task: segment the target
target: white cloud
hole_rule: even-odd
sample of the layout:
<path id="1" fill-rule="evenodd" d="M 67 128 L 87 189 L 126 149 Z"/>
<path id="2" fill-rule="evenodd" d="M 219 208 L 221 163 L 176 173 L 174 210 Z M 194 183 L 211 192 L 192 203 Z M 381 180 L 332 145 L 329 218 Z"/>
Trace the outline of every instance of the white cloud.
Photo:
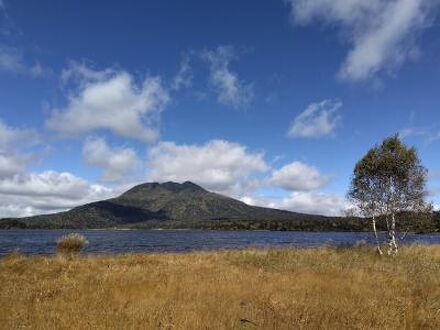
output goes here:
<path id="1" fill-rule="evenodd" d="M 5 47 L 0 46 L 0 71 L 3 71 L 17 74 L 26 75 L 33 77 L 40 77 L 46 75 L 47 71 L 38 61 L 32 65 L 27 64 L 23 57 L 22 53 L 18 49 Z"/>
<path id="2" fill-rule="evenodd" d="M 404 139 L 411 136 L 418 135 L 422 135 L 426 132 L 422 131 L 424 132 L 419 131 L 414 128 L 410 127 L 408 127 L 401 130 L 400 129 L 399 136 L 400 138 Z"/>
<path id="3" fill-rule="evenodd" d="M 342 106 L 342 102 L 333 100 L 323 100 L 323 101 L 311 104 L 300 114 L 296 117 L 289 128 L 288 133 L 289 137 L 313 138 L 320 137 L 332 134 L 334 131 L 340 118 L 337 112 Z"/>
<path id="4" fill-rule="evenodd" d="M 217 93 L 217 98 L 219 102 L 228 105 L 239 108 L 248 104 L 253 100 L 253 92 L 252 85 L 240 80 L 237 74 L 230 69 L 230 63 L 237 58 L 234 49 L 230 46 L 220 46 L 213 50 L 207 50 L 202 53 L 202 58 L 208 62 L 210 66 L 210 81 Z"/>
<path id="5" fill-rule="evenodd" d="M 51 171 L 46 171 L 39 173 L 29 173 L 27 168 L 31 161 L 37 157 L 33 147 L 40 143 L 40 139 L 37 133 L 32 130 L 7 126 L 4 122 L 0 120 L 0 218 L 16 216 L 27 216 L 44 213 L 60 211 L 92 201 L 99 200 L 113 196 L 117 190 L 107 188 L 101 185 L 92 184 L 69 173 L 62 173 Z"/>
<path id="6" fill-rule="evenodd" d="M 39 138 L 37 133 L 33 130 L 24 128 L 14 128 L 7 125 L 0 119 L 0 151 L 12 150 L 16 150 L 20 146 L 27 145 L 31 145 L 35 144 L 39 142 Z"/>
<path id="7" fill-rule="evenodd" d="M 329 177 L 321 174 L 318 169 L 314 167 L 301 162 L 295 161 L 278 169 L 273 171 L 272 175 L 268 181 L 269 185 L 280 187 L 288 190 L 299 191 L 306 191 L 318 189 L 328 183 Z"/>
<path id="8" fill-rule="evenodd" d="M 0 203 L 0 219 L 5 218 L 25 217 L 30 216 L 37 214 L 38 211 L 36 209 L 29 206 L 11 204 L 1 205 Z"/>
<path id="9" fill-rule="evenodd" d="M 329 194 L 313 191 L 314 192 L 297 191 L 292 193 L 288 196 L 283 198 L 271 198 L 255 196 L 247 196 L 241 199 L 244 202 L 250 205 L 288 210 L 293 212 L 331 216 L 344 216 L 346 211 L 352 206 L 346 199 L 336 194 Z"/>
<path id="10" fill-rule="evenodd" d="M 250 194 L 248 195 L 244 195 L 239 198 L 239 200 L 249 205 L 256 206 L 271 208 L 279 208 L 274 198 L 259 196 L 255 194 Z"/>
<path id="11" fill-rule="evenodd" d="M 316 168 L 299 162 L 294 162 L 272 171 L 266 180 L 260 176 L 267 175 L 270 168 L 265 161 L 263 153 L 251 152 L 243 145 L 222 140 L 213 140 L 201 145 L 179 145 L 173 142 L 160 142 L 150 148 L 147 161 L 148 173 L 148 180 L 159 181 L 193 181 L 208 189 L 241 199 L 247 203 L 290 210 L 300 212 L 327 214 L 333 215 L 338 213 L 344 204 L 341 198 L 335 195 L 307 191 L 318 189 L 326 183 L 328 178 L 320 173 Z M 27 173 L 27 156 L 18 146 L 26 148 L 37 140 L 34 131 L 9 127 L 0 120 L 0 217 L 25 216 L 62 211 L 82 204 L 115 196 L 128 186 L 112 189 L 99 184 L 93 184 L 70 173 L 61 173 L 53 171 L 46 171 L 39 173 Z M 102 168 L 104 179 L 112 181 L 125 177 L 140 162 L 133 149 L 125 147 L 117 148 L 109 146 L 104 139 L 90 138 L 85 141 L 83 152 L 85 159 L 89 164 Z M 286 198 L 259 197 L 255 195 L 256 189 L 262 187 L 278 187 L 295 191 Z"/>
<path id="12" fill-rule="evenodd" d="M 293 192 L 287 197 L 282 199 L 276 206 L 279 208 L 297 212 L 313 214 L 318 214 L 330 216 L 339 216 L 344 215 L 344 213 L 350 206 L 349 202 L 344 198 L 335 194 L 327 194 L 319 192 Z"/>
<path id="13" fill-rule="evenodd" d="M 274 169 L 270 177 L 261 181 L 259 187 L 271 188 L 275 187 L 284 189 L 291 192 L 283 198 L 278 195 L 272 196 L 265 194 L 261 195 L 251 190 L 246 191 L 244 195 L 240 196 L 240 200 L 251 205 L 281 209 L 300 213 L 317 214 L 331 216 L 341 216 L 350 207 L 349 202 L 344 198 L 336 194 L 323 193 L 317 190 L 323 187 L 329 182 L 330 176 L 321 174 L 317 168 L 298 161 L 295 161 L 278 169 Z"/>
<path id="14" fill-rule="evenodd" d="M 269 170 L 262 153 L 249 153 L 243 145 L 222 140 L 212 140 L 203 145 L 178 145 L 172 142 L 161 142 L 150 150 L 148 159 L 149 179 L 155 181 L 174 181 L 181 182 L 189 180 L 199 184 L 208 189 L 220 192 L 238 192 L 244 189 L 248 189 L 249 185 L 253 186 L 253 182 L 249 177 L 253 174 Z"/>
<path id="15" fill-rule="evenodd" d="M 192 80 L 192 76 L 189 56 L 184 56 L 181 62 L 179 70 L 177 74 L 174 78 L 171 86 L 173 90 L 177 91 L 183 88 L 187 88 L 191 86 Z"/>
<path id="16" fill-rule="evenodd" d="M 399 131 L 399 136 L 403 139 L 411 137 L 417 137 L 422 138 L 425 144 L 428 144 L 436 141 L 440 139 L 440 130 L 436 127 L 430 126 L 432 127 L 408 127 L 403 129 Z"/>
<path id="17" fill-rule="evenodd" d="M 0 152 L 0 179 L 7 177 L 9 177 L 15 174 L 23 172 L 26 168 L 27 160 L 22 157 L 13 154 L 3 153 Z"/>
<path id="18" fill-rule="evenodd" d="M 41 173 L 33 173 L 22 175 L 16 175 L 12 177 L 1 181 L 0 186 L 0 193 L 14 195 L 23 195 L 34 196 L 43 195 L 53 197 L 68 198 L 74 200 L 78 200 L 84 198 L 84 191 L 88 195 L 99 195 L 103 192 L 105 193 L 109 191 L 101 185 L 91 185 L 86 181 L 71 174 L 66 172 L 61 173 L 53 171 L 46 171 Z"/>
<path id="19" fill-rule="evenodd" d="M 0 69 L 4 71 L 8 71 L 13 72 L 21 71 L 22 67 L 23 63 L 22 65 L 21 59 L 17 54 L 3 48 L 0 48 Z"/>
<path id="20" fill-rule="evenodd" d="M 297 24 L 306 25 L 321 21 L 330 25 L 341 27 L 345 38 L 353 46 L 340 69 L 339 76 L 343 79 L 350 81 L 362 81 L 370 78 L 382 71 L 387 71 L 398 66 L 407 60 L 413 58 L 417 51 L 416 40 L 419 33 L 432 24 L 432 15 L 438 4 L 437 0 L 342 0 L 286 0 L 291 6 L 291 16 Z"/>
<path id="21" fill-rule="evenodd" d="M 93 201 L 109 198 L 114 196 L 114 191 L 101 185 L 91 184 L 85 180 L 77 177 L 69 173 L 62 173 L 51 171 L 46 171 L 41 173 L 17 174 L 12 177 L 0 180 L 0 218 L 11 216 L 26 216 L 43 213 L 57 212 Z"/>
<path id="22" fill-rule="evenodd" d="M 32 146 L 38 144 L 39 140 L 37 133 L 29 129 L 20 129 L 7 126 L 0 118 L 0 179 L 19 173 L 23 172 L 31 159 L 31 153 L 25 153 L 21 150 Z"/>
<path id="23" fill-rule="evenodd" d="M 65 83 L 72 82 L 76 84 L 79 89 L 69 95 L 67 107 L 63 109 L 53 109 L 51 116 L 46 123 L 49 128 L 62 134 L 69 136 L 80 135 L 84 133 L 102 129 L 109 130 L 122 137 L 136 139 L 147 142 L 153 142 L 157 140 L 159 135 L 158 123 L 160 113 L 169 100 L 169 95 L 162 85 L 160 78 L 156 77 L 146 77 L 141 84 L 136 83 L 134 77 L 125 71 L 108 69 L 101 71 L 96 71 L 79 64 L 73 64 L 68 70 L 64 71 L 62 78 Z"/>
<path id="24" fill-rule="evenodd" d="M 79 63 L 74 61 L 70 61 L 67 68 L 63 69 L 61 73 L 61 80 L 63 84 L 67 84 L 72 81 L 77 84 L 82 88 L 85 88 L 89 84 L 93 82 L 105 81 L 111 78 L 116 72 L 113 68 L 108 68 L 101 70 L 96 70 L 88 66 L 84 63 Z"/>
<path id="25" fill-rule="evenodd" d="M 88 138 L 83 147 L 83 155 L 87 164 L 98 167 L 103 169 L 103 174 L 102 179 L 105 181 L 117 181 L 127 177 L 135 168 L 140 162 L 135 151 L 130 148 L 113 148 L 109 147 L 104 139 L 100 138 Z"/>
<path id="26" fill-rule="evenodd" d="M 15 38 L 14 38 L 17 34 L 21 34 L 14 25 L 7 12 L 5 1 L 0 0 L 0 72 L 5 72 L 35 78 L 41 77 L 47 75 L 50 71 L 39 62 L 35 60 L 30 59 L 28 54 L 25 56 L 23 49 L 13 46 Z"/>

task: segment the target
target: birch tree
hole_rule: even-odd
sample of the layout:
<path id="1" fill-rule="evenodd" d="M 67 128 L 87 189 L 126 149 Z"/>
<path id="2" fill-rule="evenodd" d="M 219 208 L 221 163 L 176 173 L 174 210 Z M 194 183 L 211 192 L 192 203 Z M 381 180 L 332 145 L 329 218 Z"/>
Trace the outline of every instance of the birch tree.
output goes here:
<path id="1" fill-rule="evenodd" d="M 408 147 L 402 143 L 399 137 L 395 135 L 384 140 L 381 145 L 373 147 L 355 166 L 350 189 L 348 195 L 364 216 L 372 219 L 372 224 L 377 246 L 378 253 L 383 254 L 377 233 L 376 226 L 377 219 L 385 219 L 388 237 L 388 254 L 395 254 L 399 251 L 396 239 L 396 217 L 403 212 L 412 212 L 419 213 L 429 211 L 429 206 L 425 201 L 426 191 L 425 186 L 426 182 L 427 170 L 422 166 L 415 147 Z"/>
<path id="2" fill-rule="evenodd" d="M 376 226 L 376 218 L 381 215 L 383 211 L 383 206 L 379 187 L 380 182 L 376 167 L 377 167 L 379 154 L 377 146 L 368 151 L 366 155 L 355 166 L 354 172 L 348 196 L 364 218 L 371 218 L 373 231 L 376 245 L 377 252 L 383 256 L 383 252 L 381 248 Z"/>

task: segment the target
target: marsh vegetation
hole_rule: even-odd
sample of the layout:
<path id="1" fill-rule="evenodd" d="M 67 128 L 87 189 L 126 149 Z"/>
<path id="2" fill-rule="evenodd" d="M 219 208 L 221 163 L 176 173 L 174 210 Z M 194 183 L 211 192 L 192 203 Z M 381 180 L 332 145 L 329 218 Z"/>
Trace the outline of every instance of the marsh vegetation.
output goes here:
<path id="1" fill-rule="evenodd" d="M 383 328 L 392 329 L 413 328 L 440 329 L 440 245 L 425 246 L 414 245 L 402 247 L 398 256 L 379 257 L 368 247 L 297 249 L 256 249 L 178 254 L 139 254 L 112 256 L 82 256 L 67 258 L 60 255 L 52 257 L 29 257 L 13 254 L 0 260 L 0 323 L 5 328 L 24 328 L 43 329 L 54 328 L 75 329 L 90 328 L 197 329 L 227 329 L 358 328 Z"/>

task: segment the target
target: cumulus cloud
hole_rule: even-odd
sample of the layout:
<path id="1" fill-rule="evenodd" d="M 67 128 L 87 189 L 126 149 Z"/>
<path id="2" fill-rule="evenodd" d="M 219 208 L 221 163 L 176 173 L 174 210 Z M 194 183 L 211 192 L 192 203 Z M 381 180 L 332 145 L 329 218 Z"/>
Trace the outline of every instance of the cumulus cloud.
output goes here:
<path id="1" fill-rule="evenodd" d="M 37 133 L 33 130 L 24 128 L 16 128 L 6 125 L 2 119 L 0 119 L 0 151 L 11 150 L 16 150 L 18 146 L 28 145 L 36 144 L 39 140 Z"/>
<path id="2" fill-rule="evenodd" d="M 152 148 L 149 153 L 148 157 L 149 179 L 156 181 L 174 181 L 181 182 L 189 180 L 199 184 L 208 189 L 220 192 L 240 191 L 256 184 L 248 178 L 253 174 L 267 171 L 269 168 L 264 159 L 264 155 L 260 153 L 251 153 L 241 144 L 220 140 L 213 140 L 201 145 L 178 145 L 173 142 L 162 142 Z"/>
<path id="3" fill-rule="evenodd" d="M 5 153 L 0 153 L 0 178 L 10 177 L 10 176 L 24 171 L 26 167 L 27 159 L 24 158 L 17 155 Z"/>
<path id="4" fill-rule="evenodd" d="M 327 184 L 330 178 L 326 175 L 321 174 L 317 168 L 297 161 L 271 171 L 269 176 L 265 176 L 270 169 L 265 160 L 263 154 L 250 152 L 241 144 L 220 140 L 213 140 L 201 145 L 178 145 L 173 142 L 162 142 L 152 148 L 149 152 L 147 164 L 149 170 L 148 180 L 161 182 L 170 181 L 183 182 L 188 180 L 199 184 L 207 189 L 225 194 L 239 199 L 248 204 L 269 207 L 292 210 L 291 211 L 332 215 L 342 214 L 345 206 L 345 199 L 336 195 L 320 193 L 318 190 Z M 275 188 L 287 189 L 290 193 L 284 198 L 276 198 L 269 196 L 260 196 L 256 193 L 258 188 Z"/>
<path id="5" fill-rule="evenodd" d="M 85 142 L 83 149 L 83 156 L 87 164 L 98 167 L 103 169 L 102 179 L 105 181 L 117 181 L 127 177 L 135 168 L 140 162 L 134 149 L 121 147 L 119 148 L 111 148 L 103 138 L 89 137 Z"/>
<path id="6" fill-rule="evenodd" d="M 433 24 L 432 16 L 434 7 L 438 6 L 438 0 L 368 0 L 285 0 L 291 5 L 291 15 L 294 22 L 301 25 L 308 25 L 318 21 L 329 25 L 340 27 L 352 47 L 340 69 L 339 76 L 343 79 L 350 81 L 360 81 L 368 79 L 382 71 L 393 69 L 414 56 L 417 52 L 417 37 L 420 32 Z"/>
<path id="7" fill-rule="evenodd" d="M 344 216 L 346 211 L 350 209 L 351 205 L 345 198 L 335 194 L 330 194 L 314 191 L 296 191 L 291 193 L 287 196 L 282 198 L 274 198 L 251 195 L 241 198 L 242 201 L 250 205 L 287 210 L 294 212 L 310 214 L 315 214 L 329 216 Z"/>
<path id="8" fill-rule="evenodd" d="M 122 137 L 136 139 L 150 143 L 156 141 L 159 136 L 158 122 L 160 113 L 169 100 L 169 94 L 162 85 L 161 79 L 157 77 L 146 77 L 142 83 L 137 83 L 132 75 L 125 71 L 109 69 L 101 71 L 91 69 L 81 64 L 72 64 L 70 68 L 63 73 L 62 78 L 65 83 L 71 82 L 76 85 L 77 89 L 69 94 L 67 106 L 63 109 L 53 109 L 51 116 L 46 123 L 48 128 L 67 136 L 79 135 L 101 129 L 108 130 Z"/>
<path id="9" fill-rule="evenodd" d="M 277 203 L 274 204 L 279 208 L 297 212 L 313 214 L 318 214 L 330 216 L 339 216 L 344 215 L 344 213 L 350 206 L 349 202 L 344 198 L 335 194 L 327 194 L 319 192 L 293 192 L 287 197 L 282 199 Z"/>
<path id="10" fill-rule="evenodd" d="M 19 216 L 27 216 L 44 213 L 60 211 L 89 202 L 110 197 L 115 194 L 116 190 L 107 188 L 101 185 L 92 184 L 69 173 L 61 173 L 53 171 L 46 171 L 39 173 L 28 173 L 28 164 L 37 157 L 34 147 L 40 143 L 40 139 L 37 133 L 31 129 L 10 127 L 0 120 L 0 218 Z"/>
<path id="11" fill-rule="evenodd" d="M 294 161 L 277 169 L 273 169 L 269 178 L 262 181 L 260 187 L 272 188 L 274 187 L 281 188 L 289 192 L 287 195 L 281 194 L 281 198 L 279 194 L 275 196 L 259 195 L 252 191 L 247 191 L 248 194 L 241 197 L 240 199 L 247 204 L 266 207 L 288 210 L 301 213 L 318 214 L 330 216 L 336 216 L 343 215 L 349 205 L 346 199 L 336 194 L 329 194 L 320 192 L 319 189 L 323 188 L 330 180 L 330 176 L 322 174 L 316 167 L 298 161 Z"/>
<path id="12" fill-rule="evenodd" d="M 0 180 L 0 218 L 11 216 L 26 216 L 43 213 L 48 213 L 60 211 L 89 202 L 108 198 L 114 196 L 114 191 L 101 185 L 91 184 L 85 180 L 65 172 L 61 173 L 52 171 L 46 171 L 41 173 L 27 173 L 17 174 L 9 178 Z"/>
<path id="13" fill-rule="evenodd" d="M 147 157 L 148 181 L 174 181 L 181 182 L 189 180 L 199 184 L 208 189 L 238 198 L 250 204 L 287 209 L 298 212 L 316 213 L 333 215 L 338 213 L 344 204 L 341 198 L 335 195 L 321 193 L 316 191 L 327 183 L 329 176 L 322 175 L 317 168 L 300 162 L 293 162 L 271 172 L 263 153 L 249 151 L 243 144 L 221 140 L 213 140 L 201 145 L 180 145 L 173 142 L 160 142 L 150 148 Z M 25 216 L 62 211 L 83 204 L 112 197 L 130 187 L 126 185 L 112 189 L 100 184 L 91 183 L 70 173 L 49 171 L 28 173 L 26 155 L 17 146 L 27 147 L 36 140 L 34 131 L 9 127 L 0 120 L 0 217 Z M 87 163 L 103 169 L 103 180 L 114 181 L 126 177 L 140 161 L 133 149 L 126 147 L 111 147 L 103 138 L 91 137 L 84 142 L 83 155 Z M 284 198 L 258 197 L 255 193 L 258 188 L 272 188 L 279 187 L 290 191 L 290 195 Z"/>
<path id="14" fill-rule="evenodd" d="M 66 172 L 45 171 L 41 173 L 33 173 L 22 175 L 16 175 L 11 178 L 3 180 L 0 185 L 0 194 L 18 195 L 17 196 L 25 194 L 29 196 L 34 196 L 43 195 L 56 198 L 69 198 L 73 200 L 78 200 L 84 197 L 83 193 L 87 191 L 86 195 L 99 195 L 103 192 L 107 192 L 109 190 L 102 186 L 96 185 L 91 185 L 86 181 L 71 174 Z"/>
<path id="15" fill-rule="evenodd" d="M 237 73 L 233 72 L 230 68 L 230 63 L 238 58 L 232 46 L 220 46 L 213 50 L 207 50 L 202 53 L 202 58 L 208 62 L 210 66 L 210 81 L 217 94 L 217 98 L 219 102 L 237 108 L 239 108 L 248 104 L 253 100 L 253 90 L 252 85 L 240 80 Z"/>
<path id="16" fill-rule="evenodd" d="M 332 134 L 334 131 L 340 118 L 338 111 L 342 106 L 342 102 L 335 100 L 328 100 L 328 99 L 320 102 L 312 103 L 300 114 L 296 117 L 290 126 L 288 132 L 288 137 L 315 138 Z"/>
<path id="17" fill-rule="evenodd" d="M 0 219 L 7 218 L 24 217 L 31 216 L 37 214 L 35 209 L 29 206 L 19 205 L 14 204 L 2 205 L 0 203 Z"/>
<path id="18" fill-rule="evenodd" d="M 321 174 L 317 168 L 298 161 L 296 161 L 282 167 L 279 169 L 274 170 L 268 182 L 272 186 L 280 187 L 287 190 L 300 191 L 307 191 L 321 188 L 328 183 L 329 177 Z"/>

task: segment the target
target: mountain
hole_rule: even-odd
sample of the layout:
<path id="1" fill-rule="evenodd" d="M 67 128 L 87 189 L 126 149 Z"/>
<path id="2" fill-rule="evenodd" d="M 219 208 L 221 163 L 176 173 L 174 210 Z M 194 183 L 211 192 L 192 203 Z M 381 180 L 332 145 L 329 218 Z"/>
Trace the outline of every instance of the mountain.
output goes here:
<path id="1" fill-rule="evenodd" d="M 0 220 L 0 228 L 4 229 L 19 228 L 73 228 L 77 229 L 86 228 L 192 228 L 215 229 L 260 229 L 283 230 L 369 230 L 368 222 L 358 218 L 329 217 L 305 214 L 248 205 L 242 202 L 216 193 L 210 192 L 191 182 L 178 183 L 168 182 L 164 183 L 148 183 L 137 185 L 116 198 L 86 204 L 60 213 L 21 218 L 10 218 Z"/>
<path id="2" fill-rule="evenodd" d="M 0 220 L 0 228 L 98 228 L 121 227 L 165 227 L 169 228 L 200 227 L 209 223 L 224 223 L 250 221 L 307 221 L 328 219 L 326 217 L 302 214 L 273 209 L 251 206 L 237 200 L 216 193 L 210 192 L 191 182 L 185 182 L 181 184 L 172 182 L 164 183 L 148 183 L 137 185 L 116 198 L 91 203 L 74 208 L 68 211 L 52 214 L 21 218 L 10 218 Z"/>

